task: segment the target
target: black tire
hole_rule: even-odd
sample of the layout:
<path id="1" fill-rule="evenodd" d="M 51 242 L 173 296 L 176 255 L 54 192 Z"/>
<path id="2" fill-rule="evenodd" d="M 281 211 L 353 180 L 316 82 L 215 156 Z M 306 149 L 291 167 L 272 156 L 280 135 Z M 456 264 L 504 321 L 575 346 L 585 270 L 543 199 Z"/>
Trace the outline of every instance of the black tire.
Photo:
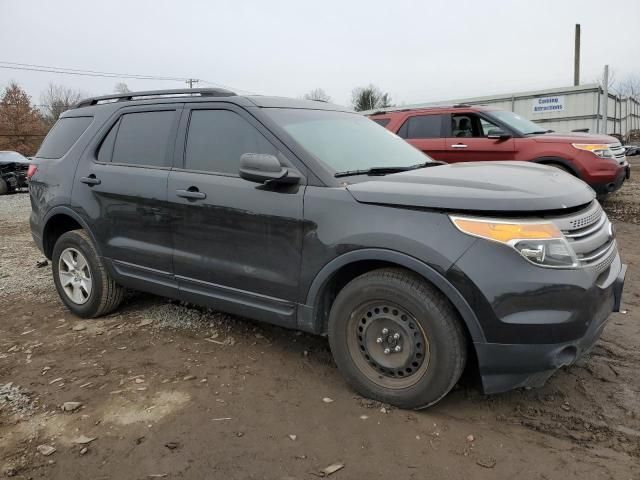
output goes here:
<path id="1" fill-rule="evenodd" d="M 118 307 L 124 296 L 124 289 L 111 278 L 104 264 L 88 234 L 83 230 L 72 230 L 61 235 L 54 246 L 52 257 L 52 269 L 55 286 L 62 301 L 71 312 L 83 318 L 95 318 L 109 313 Z M 92 282 L 91 291 L 83 304 L 75 303 L 63 289 L 60 277 L 60 255 L 68 249 L 74 249 L 82 254 L 86 260 Z"/>
<path id="2" fill-rule="evenodd" d="M 467 351 L 465 335 L 458 316 L 450 302 L 436 289 L 417 274 L 399 268 L 385 268 L 366 273 L 354 279 L 339 292 L 331 309 L 328 328 L 329 341 L 336 364 L 348 383 L 361 395 L 402 408 L 413 409 L 426 408 L 436 403 L 450 391 L 459 379 L 465 367 Z M 396 325 L 400 340 L 404 343 L 398 353 L 401 366 L 387 367 L 393 353 L 381 356 L 379 349 L 388 350 L 387 338 L 381 345 L 378 330 L 383 325 L 391 325 L 385 329 L 387 334 Z M 406 329 L 405 325 L 411 325 L 411 329 Z M 371 336 L 377 337 L 372 343 Z"/>
<path id="3" fill-rule="evenodd" d="M 9 190 L 7 182 L 4 179 L 0 178 L 0 195 L 4 195 L 8 193 Z"/>

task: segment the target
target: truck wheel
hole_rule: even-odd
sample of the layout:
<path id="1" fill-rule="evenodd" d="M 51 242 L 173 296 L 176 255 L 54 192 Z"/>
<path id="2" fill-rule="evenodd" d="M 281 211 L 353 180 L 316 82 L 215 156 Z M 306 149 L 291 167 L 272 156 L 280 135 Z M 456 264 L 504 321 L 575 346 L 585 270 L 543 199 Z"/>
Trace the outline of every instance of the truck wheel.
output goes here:
<path id="1" fill-rule="evenodd" d="M 354 279 L 339 292 L 331 309 L 328 328 L 330 346 L 338 367 L 348 383 L 361 395 L 403 408 L 418 409 L 434 405 L 451 390 L 462 374 L 466 361 L 466 339 L 454 308 L 442 294 L 418 275 L 401 269 L 387 268 L 369 272 Z"/>
<path id="2" fill-rule="evenodd" d="M 4 179 L 0 178 L 0 195 L 3 195 L 8 193 L 8 185 L 6 181 Z"/>
<path id="3" fill-rule="evenodd" d="M 52 266 L 54 282 L 59 295 L 66 307 L 73 313 L 84 318 L 93 318 L 109 313 L 118 307 L 124 297 L 124 289 L 115 283 L 107 271 L 90 238 L 84 230 L 72 230 L 61 235 L 54 246 L 52 258 Z"/>

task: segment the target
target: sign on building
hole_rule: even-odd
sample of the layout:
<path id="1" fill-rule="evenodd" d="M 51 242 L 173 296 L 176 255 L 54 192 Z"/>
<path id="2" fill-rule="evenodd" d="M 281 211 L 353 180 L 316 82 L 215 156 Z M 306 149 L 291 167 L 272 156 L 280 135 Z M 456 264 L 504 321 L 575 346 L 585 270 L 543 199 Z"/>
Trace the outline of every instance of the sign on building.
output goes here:
<path id="1" fill-rule="evenodd" d="M 534 98 L 532 105 L 532 112 L 535 114 L 564 111 L 565 107 L 565 95 L 559 96 L 553 96 Z"/>

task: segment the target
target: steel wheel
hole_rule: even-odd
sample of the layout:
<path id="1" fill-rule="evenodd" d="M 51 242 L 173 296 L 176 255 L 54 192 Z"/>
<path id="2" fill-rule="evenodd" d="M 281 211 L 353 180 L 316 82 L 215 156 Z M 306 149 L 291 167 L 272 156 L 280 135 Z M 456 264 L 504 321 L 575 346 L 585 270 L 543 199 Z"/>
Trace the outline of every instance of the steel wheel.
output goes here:
<path id="1" fill-rule="evenodd" d="M 92 278 L 90 269 L 87 261 L 80 251 L 74 248 L 66 248 L 61 254 L 59 258 L 58 271 L 59 280 L 63 290 L 69 299 L 76 304 L 81 305 L 87 302 L 91 294 L 92 288 Z"/>
<path id="2" fill-rule="evenodd" d="M 347 338 L 350 355 L 359 370 L 371 381 L 384 388 L 401 389 L 413 386 L 423 377 L 429 366 L 430 352 L 428 339 L 423 329 L 411 313 L 399 306 L 388 302 L 368 302 L 355 309 L 349 320 Z"/>

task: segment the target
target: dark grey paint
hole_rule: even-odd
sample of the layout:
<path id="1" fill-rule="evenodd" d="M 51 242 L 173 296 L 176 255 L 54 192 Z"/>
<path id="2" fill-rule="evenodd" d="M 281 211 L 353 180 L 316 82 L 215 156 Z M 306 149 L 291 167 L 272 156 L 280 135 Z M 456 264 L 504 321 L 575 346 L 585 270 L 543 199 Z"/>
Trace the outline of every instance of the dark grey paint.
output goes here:
<path id="1" fill-rule="evenodd" d="M 264 107 L 339 109 L 328 104 L 271 98 L 236 96 L 194 99 L 150 99 L 84 107 L 66 112 L 63 116 L 94 116 L 94 122 L 60 160 L 34 159 L 39 168 L 31 181 L 32 231 L 37 245 L 51 256 L 51 233 L 72 220 L 89 232 L 117 281 L 122 285 L 211 306 L 235 313 L 317 333 L 326 332 L 324 307 L 319 303 L 327 286 L 344 270 L 365 261 L 406 267 L 428 279 L 448 297 L 462 318 L 474 346 L 486 391 L 495 391 L 532 382 L 530 374 L 558 367 L 551 364 L 559 347 L 584 348 L 596 337 L 621 287 L 623 271 L 618 257 L 606 279 L 595 279 L 583 270 L 552 270 L 531 266 L 508 247 L 464 235 L 454 227 L 444 210 L 521 214 L 536 214 L 590 203 L 594 192 L 573 177 L 531 164 L 461 164 L 435 167 L 381 177 L 349 177 L 338 180 L 260 111 Z M 261 185 L 236 177 L 184 171 L 183 157 L 190 108 L 226 108 L 241 114 L 282 153 L 281 161 L 300 176 L 299 185 Z M 149 168 L 96 162 L 96 148 L 123 112 L 175 108 L 176 130 L 167 152 L 172 168 Z M 531 353 L 529 363 L 513 370 L 508 359 L 524 351 Z M 101 183 L 92 185 L 80 181 L 93 175 Z M 195 190 L 202 195 L 189 199 L 181 193 Z"/>

